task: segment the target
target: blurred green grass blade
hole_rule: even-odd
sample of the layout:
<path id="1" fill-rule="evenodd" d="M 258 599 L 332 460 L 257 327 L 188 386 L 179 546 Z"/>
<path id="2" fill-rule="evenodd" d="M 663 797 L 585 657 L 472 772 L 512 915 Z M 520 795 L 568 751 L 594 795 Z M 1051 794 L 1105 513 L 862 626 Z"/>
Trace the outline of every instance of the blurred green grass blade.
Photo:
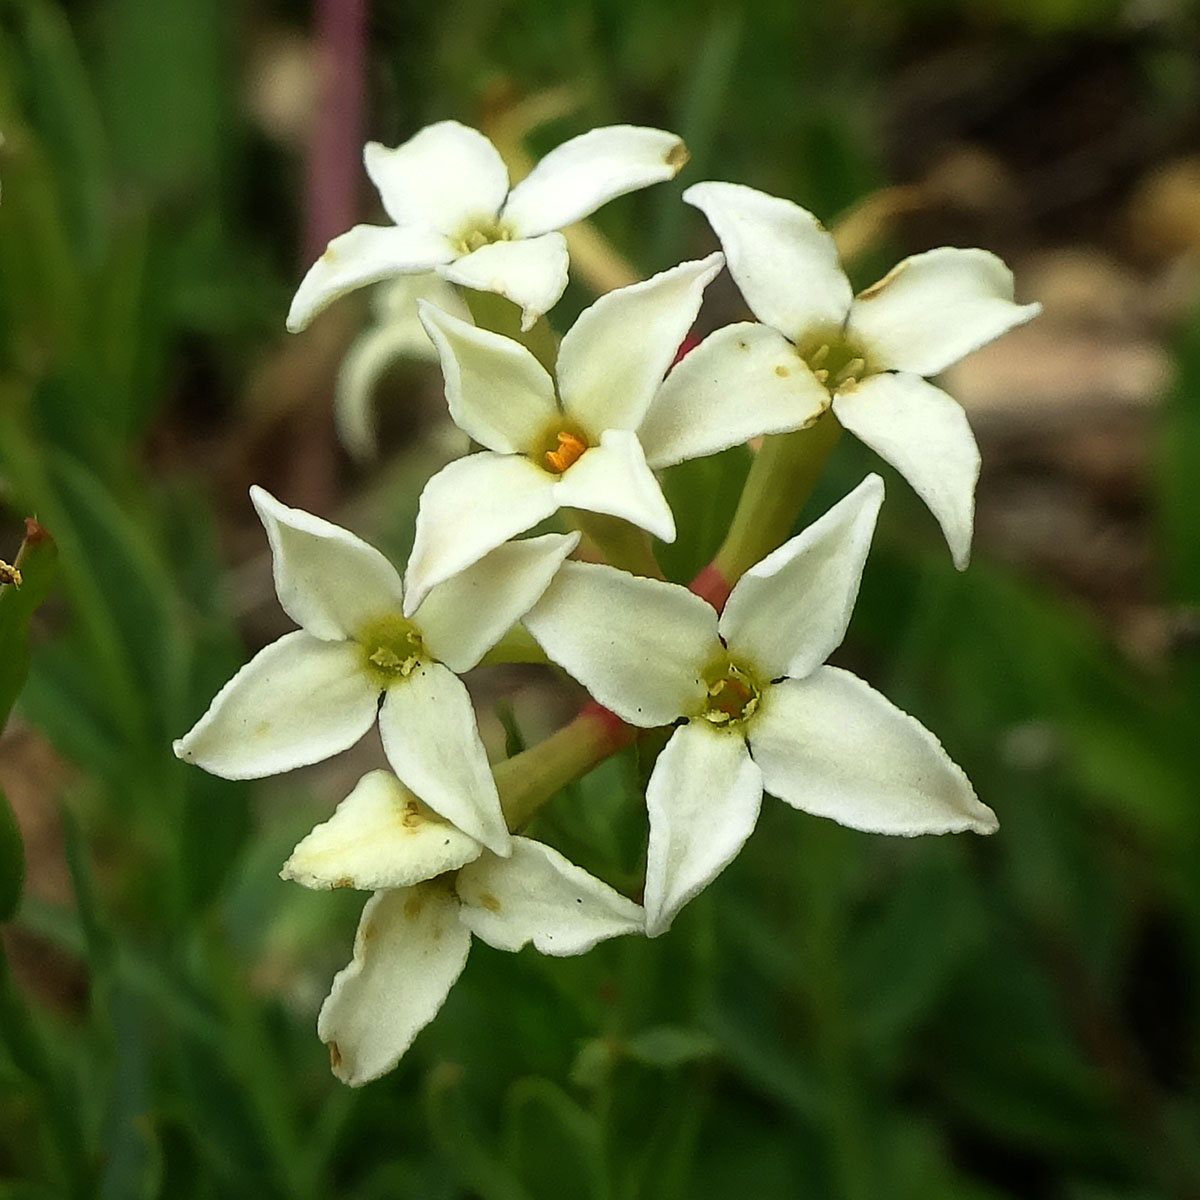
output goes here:
<path id="1" fill-rule="evenodd" d="M 585 1111 L 561 1089 L 546 1078 L 521 1079 L 509 1089 L 505 1124 L 509 1163 L 535 1200 L 557 1200 L 566 1195 L 578 1200 L 604 1200 L 611 1195 L 602 1151 L 601 1130 L 597 1119 Z"/>
<path id="2" fill-rule="evenodd" d="M 49 533 L 35 521 L 27 518 L 25 538 L 14 565 L 21 574 L 22 583 L 0 584 L 0 729 L 1 731 L 27 676 L 29 664 L 28 630 L 32 614 L 48 594 L 57 564 L 57 547 Z"/>
<path id="3" fill-rule="evenodd" d="M 1196 485 L 1200 474 L 1200 311 L 1199 307 L 1194 313 L 1178 347 L 1176 377 L 1166 397 L 1161 426 L 1159 486 L 1159 513 L 1164 553 L 1173 600 L 1193 605 L 1200 604 L 1200 488 Z"/>
<path id="4" fill-rule="evenodd" d="M 0 789 L 0 922 L 9 920 L 16 910 L 20 900 L 25 874 L 25 862 L 22 836 L 7 798 Z"/>

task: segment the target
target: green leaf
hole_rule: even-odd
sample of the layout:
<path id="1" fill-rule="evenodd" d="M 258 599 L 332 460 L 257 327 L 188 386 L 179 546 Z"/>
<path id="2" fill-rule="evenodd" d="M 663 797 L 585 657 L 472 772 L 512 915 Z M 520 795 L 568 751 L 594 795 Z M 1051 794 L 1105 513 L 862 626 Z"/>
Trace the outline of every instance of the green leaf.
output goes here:
<path id="1" fill-rule="evenodd" d="M 633 1036 L 627 1042 L 625 1048 L 628 1057 L 644 1065 L 668 1069 L 676 1068 L 691 1062 L 712 1057 L 718 1050 L 718 1044 L 712 1036 L 700 1030 L 677 1026 L 664 1025 L 651 1028 Z"/>
<path id="2" fill-rule="evenodd" d="M 4 793 L 0 790 L 0 922 L 11 918 L 15 912 L 22 892 L 25 870 L 23 842 L 20 830 Z"/>
<path id="3" fill-rule="evenodd" d="M 53 578 L 58 551 L 48 532 L 30 518 L 26 523 L 26 536 L 14 565 L 22 582 L 0 584 L 0 730 L 4 724 L 28 673 L 29 656 L 28 629 L 32 614 L 46 596 Z"/>

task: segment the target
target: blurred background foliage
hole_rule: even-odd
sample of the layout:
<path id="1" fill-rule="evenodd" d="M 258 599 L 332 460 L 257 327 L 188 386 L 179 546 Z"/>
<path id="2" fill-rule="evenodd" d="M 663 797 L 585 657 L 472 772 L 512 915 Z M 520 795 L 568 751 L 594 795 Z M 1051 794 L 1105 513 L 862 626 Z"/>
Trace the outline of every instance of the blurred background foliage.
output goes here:
<path id="1" fill-rule="evenodd" d="M 200 0 L 0 0 L 0 558 L 12 562 L 28 515 L 51 532 L 59 557 L 50 598 L 29 618 L 51 565 L 36 566 L 26 603 L 0 596 L 0 698 L 32 655 L 27 684 L 0 741 L 0 911 L 26 879 L 0 955 L 0 1196 L 616 1199 L 752 1196 L 890 1200 L 1149 1200 L 1200 1197 L 1200 777 L 1195 765 L 1200 678 L 1200 14 L 1187 0 L 730 0 L 466 0 L 442 6 L 375 0 L 357 37 L 354 4 Z M 693 161 L 680 180 L 609 205 L 594 225 L 643 275 L 712 248 L 711 234 L 678 197 L 687 182 L 723 177 L 794 198 L 826 219 L 857 213 L 862 284 L 902 255 L 942 243 L 986 246 L 1006 256 L 1043 318 L 957 367 L 949 388 L 967 405 L 984 451 L 975 563 L 956 576 L 927 513 L 895 477 L 843 660 L 936 731 L 1002 821 L 996 837 L 893 840 L 855 834 L 768 802 L 747 851 L 659 940 L 610 942 L 577 961 L 476 950 L 444 1010 L 390 1077 L 356 1092 L 334 1082 L 312 1026 L 332 973 L 347 960 L 360 897 L 309 893 L 275 876 L 291 847 L 380 757 L 372 741 L 329 765 L 249 786 L 181 766 L 169 749 L 241 661 L 285 628 L 245 489 L 254 480 L 403 556 L 419 489 L 445 453 L 437 375 L 399 365 L 380 382 L 381 459 L 357 464 L 338 450 L 329 410 L 336 366 L 368 311 L 361 296 L 339 304 L 301 338 L 282 334 L 283 312 L 313 248 L 372 209 L 355 161 L 364 136 L 393 143 L 448 115 L 490 130 L 514 160 L 599 123 L 651 123 L 685 135 Z M 607 763 L 544 809 L 534 831 L 627 891 L 640 884 L 646 748 Z M 666 481 L 683 536 L 663 563 L 685 580 L 720 538 L 749 457 L 742 449 L 673 470 Z M 577 697 L 543 671 L 488 668 L 472 684 L 497 755 L 553 729 Z M 806 520 L 878 465 L 845 439 Z M 701 320 L 710 327 L 743 315 L 730 284 L 715 285 Z M 578 278 L 554 319 L 560 330 L 591 293 Z"/>

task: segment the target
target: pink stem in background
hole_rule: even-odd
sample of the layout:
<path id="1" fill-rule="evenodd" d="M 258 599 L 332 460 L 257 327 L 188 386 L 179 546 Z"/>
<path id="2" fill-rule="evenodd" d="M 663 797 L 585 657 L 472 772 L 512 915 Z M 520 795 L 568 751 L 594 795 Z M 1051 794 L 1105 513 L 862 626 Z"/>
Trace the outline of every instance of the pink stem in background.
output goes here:
<path id="1" fill-rule="evenodd" d="M 362 172 L 362 121 L 365 55 L 366 0 L 315 0 L 315 34 L 319 77 L 318 107 L 306 155 L 305 207 L 302 252 L 305 269 L 319 256 L 331 239 L 356 224 Z"/>

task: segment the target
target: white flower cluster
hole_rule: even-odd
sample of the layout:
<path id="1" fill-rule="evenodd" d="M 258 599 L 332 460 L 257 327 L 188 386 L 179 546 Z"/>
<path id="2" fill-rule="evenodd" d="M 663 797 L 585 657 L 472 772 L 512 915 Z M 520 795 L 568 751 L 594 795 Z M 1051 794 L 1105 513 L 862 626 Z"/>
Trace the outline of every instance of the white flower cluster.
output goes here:
<path id="1" fill-rule="evenodd" d="M 627 127 L 599 129 L 561 145 L 513 188 L 498 153 L 479 132 L 442 121 L 394 150 L 368 144 L 364 161 L 394 227 L 359 226 L 335 240 L 301 283 L 287 323 L 296 330 L 341 293 L 389 277 L 414 277 L 417 313 L 442 368 L 450 416 L 481 449 L 451 463 L 425 485 L 405 576 L 354 534 L 252 489 L 272 549 L 278 600 L 300 627 L 263 650 L 226 685 L 175 752 L 225 778 L 261 777 L 315 762 L 351 747 L 377 719 L 391 772 L 374 771 L 295 849 L 282 874 L 310 887 L 369 890 L 350 965 L 338 975 L 317 1023 L 339 1078 L 356 1085 L 388 1071 L 437 1011 L 464 965 L 472 932 L 496 948 L 576 955 L 619 933 L 663 934 L 679 910 L 731 861 L 753 829 L 764 790 L 793 806 L 858 829 L 899 835 L 994 830 L 997 821 L 932 734 L 853 675 L 823 663 L 844 637 L 884 492 L 877 475 L 735 580 L 722 611 L 689 589 L 594 562 L 570 561 L 579 533 L 516 538 L 565 507 L 672 542 L 677 527 L 654 470 L 766 435 L 806 429 L 828 411 L 910 480 L 938 520 L 960 568 L 969 554 L 978 452 L 960 407 L 925 378 L 1037 312 L 1013 303 L 1011 273 L 988 252 L 942 248 L 906 260 L 874 287 L 854 298 L 829 235 L 803 208 L 735 184 L 702 183 L 683 194 L 710 219 L 724 250 L 600 297 L 561 339 L 552 375 L 526 345 L 474 324 L 448 285 L 497 293 L 519 305 L 525 332 L 559 299 L 567 279 L 566 241 L 558 230 L 616 196 L 672 177 L 687 159 L 681 141 L 665 132 Z M 511 827 L 460 676 L 519 625 L 629 730 L 675 726 L 646 787 L 649 835 L 643 904 L 634 902 Z M 710 282 L 726 265 L 760 322 L 722 328 L 672 368 Z"/>

